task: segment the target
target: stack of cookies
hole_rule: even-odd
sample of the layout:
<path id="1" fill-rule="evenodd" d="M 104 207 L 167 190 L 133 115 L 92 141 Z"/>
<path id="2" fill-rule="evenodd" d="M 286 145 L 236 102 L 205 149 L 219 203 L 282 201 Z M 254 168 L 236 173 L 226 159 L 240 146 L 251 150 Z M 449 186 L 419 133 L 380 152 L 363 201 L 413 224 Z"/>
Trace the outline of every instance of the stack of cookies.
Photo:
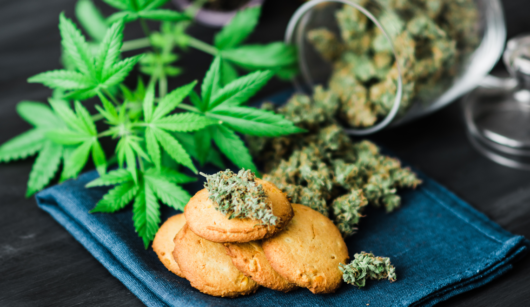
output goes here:
<path id="1" fill-rule="evenodd" d="M 349 257 L 346 245 L 339 231 L 332 221 L 320 213 L 306 206 L 290 203 L 284 193 L 271 183 L 256 178 L 256 183 L 262 186 L 266 194 L 268 204 L 278 219 L 275 225 L 265 225 L 259 220 L 248 218 L 229 218 L 224 214 L 217 210 L 217 205 L 209 197 L 207 189 L 200 190 L 185 207 L 185 212 L 171 217 L 162 225 L 153 242 L 153 249 L 167 269 L 179 276 L 188 279 L 193 287 L 206 294 L 224 297 L 235 297 L 253 293 L 261 286 L 280 291 L 287 292 L 299 287 L 307 288 L 314 293 L 331 293 L 338 289 L 342 282 L 342 273 L 339 269 L 339 263 L 347 263 Z"/>

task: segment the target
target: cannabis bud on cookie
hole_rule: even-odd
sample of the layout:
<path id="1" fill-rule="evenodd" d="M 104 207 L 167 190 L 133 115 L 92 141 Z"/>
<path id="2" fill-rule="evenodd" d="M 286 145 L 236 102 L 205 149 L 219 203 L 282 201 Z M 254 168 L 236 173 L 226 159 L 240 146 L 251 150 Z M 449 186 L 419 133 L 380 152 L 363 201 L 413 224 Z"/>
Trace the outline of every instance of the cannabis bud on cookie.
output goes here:
<path id="1" fill-rule="evenodd" d="M 216 204 L 215 208 L 230 219 L 237 218 L 250 218 L 258 220 L 267 225 L 276 225 L 278 221 L 278 217 L 273 214 L 271 206 L 267 201 L 267 196 L 262 185 L 257 183 L 255 175 L 252 171 L 243 169 L 236 174 L 229 170 L 212 175 L 200 174 L 207 178 L 205 185 L 209 195 L 209 199 Z"/>

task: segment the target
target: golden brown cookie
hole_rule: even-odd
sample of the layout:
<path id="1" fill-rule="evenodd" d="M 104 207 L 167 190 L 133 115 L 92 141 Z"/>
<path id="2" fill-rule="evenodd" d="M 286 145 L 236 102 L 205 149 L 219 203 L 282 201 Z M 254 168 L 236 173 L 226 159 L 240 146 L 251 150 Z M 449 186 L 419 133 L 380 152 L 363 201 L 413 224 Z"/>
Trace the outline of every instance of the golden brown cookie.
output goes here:
<path id="1" fill-rule="evenodd" d="M 290 282 L 309 289 L 312 293 L 331 293 L 338 289 L 342 282 L 342 274 L 339 268 L 339 263 L 346 263 L 349 258 L 347 247 L 337 227 L 326 217 L 320 213 L 308 207 L 296 204 L 292 204 L 294 211 L 294 217 L 283 232 L 272 238 L 262 241 L 262 246 L 266 256 L 273 269 Z"/>
<path id="2" fill-rule="evenodd" d="M 232 257 L 232 261 L 236 268 L 262 286 L 279 291 L 288 292 L 298 287 L 294 284 L 289 282 L 278 274 L 271 266 L 266 258 L 262 247 L 260 241 L 252 241 L 254 242 L 242 243 L 225 243 L 228 255 Z"/>
<path id="3" fill-rule="evenodd" d="M 215 209 L 215 205 L 208 197 L 207 189 L 203 189 L 193 196 L 185 208 L 185 213 L 188 226 L 195 233 L 201 237 L 214 242 L 225 243 L 243 243 L 258 240 L 269 237 L 281 231 L 284 227 L 291 219 L 293 215 L 293 211 L 290 203 L 284 193 L 271 183 L 256 178 L 257 183 L 262 185 L 265 192 L 272 207 L 272 213 L 280 219 L 275 226 L 259 225 L 260 221 L 252 219 L 241 219 L 235 218 L 230 220 L 223 214 Z"/>
<path id="4" fill-rule="evenodd" d="M 247 295 L 255 292 L 259 286 L 256 282 L 247 277 L 236 268 L 233 264 L 230 256 L 226 255 L 226 249 L 223 244 L 209 241 L 198 236 L 193 233 L 186 224 L 177 235 L 174 240 L 175 248 L 173 255 L 177 261 L 183 274 L 190 282 L 193 287 L 206 294 L 224 297 L 236 297 L 242 295 Z"/>
<path id="5" fill-rule="evenodd" d="M 152 247 L 159 259 L 164 265 L 168 270 L 181 277 L 184 277 L 180 269 L 178 264 L 173 257 L 174 245 L 173 241 L 176 235 L 186 223 L 185 216 L 182 212 L 167 219 L 162 225 L 158 231 L 153 241 Z"/>

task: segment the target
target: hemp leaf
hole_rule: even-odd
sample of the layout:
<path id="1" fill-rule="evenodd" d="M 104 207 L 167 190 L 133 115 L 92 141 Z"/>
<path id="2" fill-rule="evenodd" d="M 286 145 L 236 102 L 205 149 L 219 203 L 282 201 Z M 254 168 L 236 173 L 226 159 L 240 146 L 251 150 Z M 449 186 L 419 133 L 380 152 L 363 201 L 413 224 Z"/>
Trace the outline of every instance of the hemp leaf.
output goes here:
<path id="1" fill-rule="evenodd" d="M 228 62 L 224 64 L 227 70 L 235 71 L 230 63 L 232 63 L 244 69 L 252 71 L 254 70 L 267 69 L 273 70 L 277 76 L 284 79 L 288 79 L 294 76 L 297 72 L 297 57 L 295 48 L 284 43 L 278 42 L 262 45 L 261 44 L 241 45 L 254 30 L 258 22 L 261 11 L 261 7 L 257 6 L 238 11 L 234 18 L 214 37 L 214 45 L 219 51 L 220 56 Z"/>
<path id="2" fill-rule="evenodd" d="M 66 95 L 66 97 L 78 99 L 86 99 L 94 96 L 102 90 L 121 83 L 129 73 L 141 57 L 141 55 L 136 56 L 119 61 L 120 51 L 122 45 L 123 33 L 123 22 L 121 21 L 114 23 L 107 32 L 103 40 L 100 45 L 96 58 L 94 58 L 85 39 L 79 30 L 71 20 L 67 18 L 61 12 L 59 26 L 62 39 L 62 44 L 65 55 L 73 64 L 77 71 L 65 70 L 55 70 L 41 73 L 28 79 L 29 83 L 41 83 L 51 88 L 69 91 Z"/>
<path id="3" fill-rule="evenodd" d="M 159 169 L 151 168 L 140 172 L 138 180 L 134 181 L 134 175 L 127 170 L 123 169 L 112 171 L 87 184 L 86 187 L 91 187 L 117 185 L 109 190 L 90 212 L 93 213 L 99 212 L 106 213 L 112 213 L 124 208 L 134 199 L 133 208 L 133 220 L 136 231 L 143 240 L 146 250 L 159 228 L 160 220 L 159 200 L 172 208 L 183 211 L 185 206 L 191 197 L 188 192 L 181 188 L 179 184 L 189 183 L 197 180 L 171 169 L 163 168 Z"/>
<path id="4" fill-rule="evenodd" d="M 75 178 L 83 168 L 87 162 L 89 156 L 92 155 L 93 161 L 99 173 L 104 175 L 107 164 L 105 154 L 98 139 L 98 135 L 95 124 L 88 111 L 77 100 L 75 103 L 75 114 L 67 104 L 61 101 L 51 99 L 50 104 L 57 115 L 66 123 L 66 127 L 61 129 L 54 129 L 47 132 L 46 137 L 55 143 L 60 145 L 69 146 L 71 153 L 65 160 L 63 171 L 60 180 L 63 181 L 70 178 Z"/>
<path id="5" fill-rule="evenodd" d="M 38 156 L 34 163 L 29 178 L 26 196 L 27 198 L 46 186 L 55 175 L 59 167 L 63 153 L 63 146 L 53 142 L 46 137 L 46 133 L 53 129 L 59 129 L 65 127 L 63 121 L 46 105 L 38 102 L 22 101 L 17 106 L 17 110 L 20 116 L 35 127 L 24 133 L 13 138 L 0 146 L 0 162 L 7 162 L 26 158 L 38 153 Z"/>
<path id="6" fill-rule="evenodd" d="M 159 144 L 165 150 L 174 161 L 191 169 L 192 171 L 197 172 L 189 155 L 179 142 L 167 131 L 176 132 L 188 132 L 200 130 L 214 123 L 204 116 L 196 113 L 187 112 L 167 115 L 172 111 L 189 95 L 196 83 L 194 82 L 176 89 L 164 97 L 159 103 L 157 107 L 154 107 L 154 87 L 149 87 L 143 104 L 144 120 L 146 127 L 145 133 L 147 150 L 153 162 L 159 170 L 161 167 L 161 156 Z"/>
<path id="7" fill-rule="evenodd" d="M 76 5 L 75 10 L 76 16 L 79 22 L 84 29 L 88 34 L 94 41 L 99 42 L 103 41 L 105 34 L 109 28 L 107 23 L 104 17 L 99 10 L 94 4 L 91 0 L 79 0 Z"/>
<path id="8" fill-rule="evenodd" d="M 167 0 L 102 0 L 107 4 L 121 11 L 112 15 L 108 18 L 108 22 L 113 22 L 117 20 L 124 20 L 124 22 L 130 22 L 139 19 L 146 19 L 162 21 L 176 21 L 189 20 L 190 18 L 188 15 L 171 10 L 163 9 L 159 8 L 169 1 Z"/>
<path id="9" fill-rule="evenodd" d="M 254 164 L 247 148 L 235 132 L 256 136 L 279 136 L 288 134 L 304 132 L 304 130 L 297 127 L 280 115 L 270 111 L 242 106 L 268 82 L 273 75 L 272 71 L 257 71 L 236 79 L 222 87 L 222 59 L 218 56 L 214 60 L 203 81 L 201 89 L 201 97 L 192 91 L 190 98 L 192 102 L 206 117 L 216 120 L 218 124 L 210 127 L 208 132 L 203 133 L 201 142 L 204 151 L 208 149 L 212 139 L 223 154 L 239 167 L 249 169 L 257 174 L 257 169 Z M 199 161 L 205 161 L 204 155 Z"/>

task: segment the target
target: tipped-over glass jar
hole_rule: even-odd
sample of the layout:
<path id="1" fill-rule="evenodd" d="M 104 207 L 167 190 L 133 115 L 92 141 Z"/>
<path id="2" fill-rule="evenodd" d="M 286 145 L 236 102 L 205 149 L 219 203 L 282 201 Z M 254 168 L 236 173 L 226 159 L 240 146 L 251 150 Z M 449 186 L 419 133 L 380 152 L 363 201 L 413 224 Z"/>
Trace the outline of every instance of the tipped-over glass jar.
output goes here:
<path id="1" fill-rule="evenodd" d="M 493 67 L 501 55 L 506 37 L 506 32 L 500 0 L 313 0 L 301 6 L 292 17 L 286 32 L 286 42 L 297 45 L 299 54 L 301 75 L 294 81 L 298 89 L 310 93 L 317 83 L 326 86 L 337 95 L 340 101 L 339 118 L 348 133 L 355 135 L 367 135 L 378 131 L 390 125 L 396 125 L 435 111 L 475 88 L 481 80 Z"/>

